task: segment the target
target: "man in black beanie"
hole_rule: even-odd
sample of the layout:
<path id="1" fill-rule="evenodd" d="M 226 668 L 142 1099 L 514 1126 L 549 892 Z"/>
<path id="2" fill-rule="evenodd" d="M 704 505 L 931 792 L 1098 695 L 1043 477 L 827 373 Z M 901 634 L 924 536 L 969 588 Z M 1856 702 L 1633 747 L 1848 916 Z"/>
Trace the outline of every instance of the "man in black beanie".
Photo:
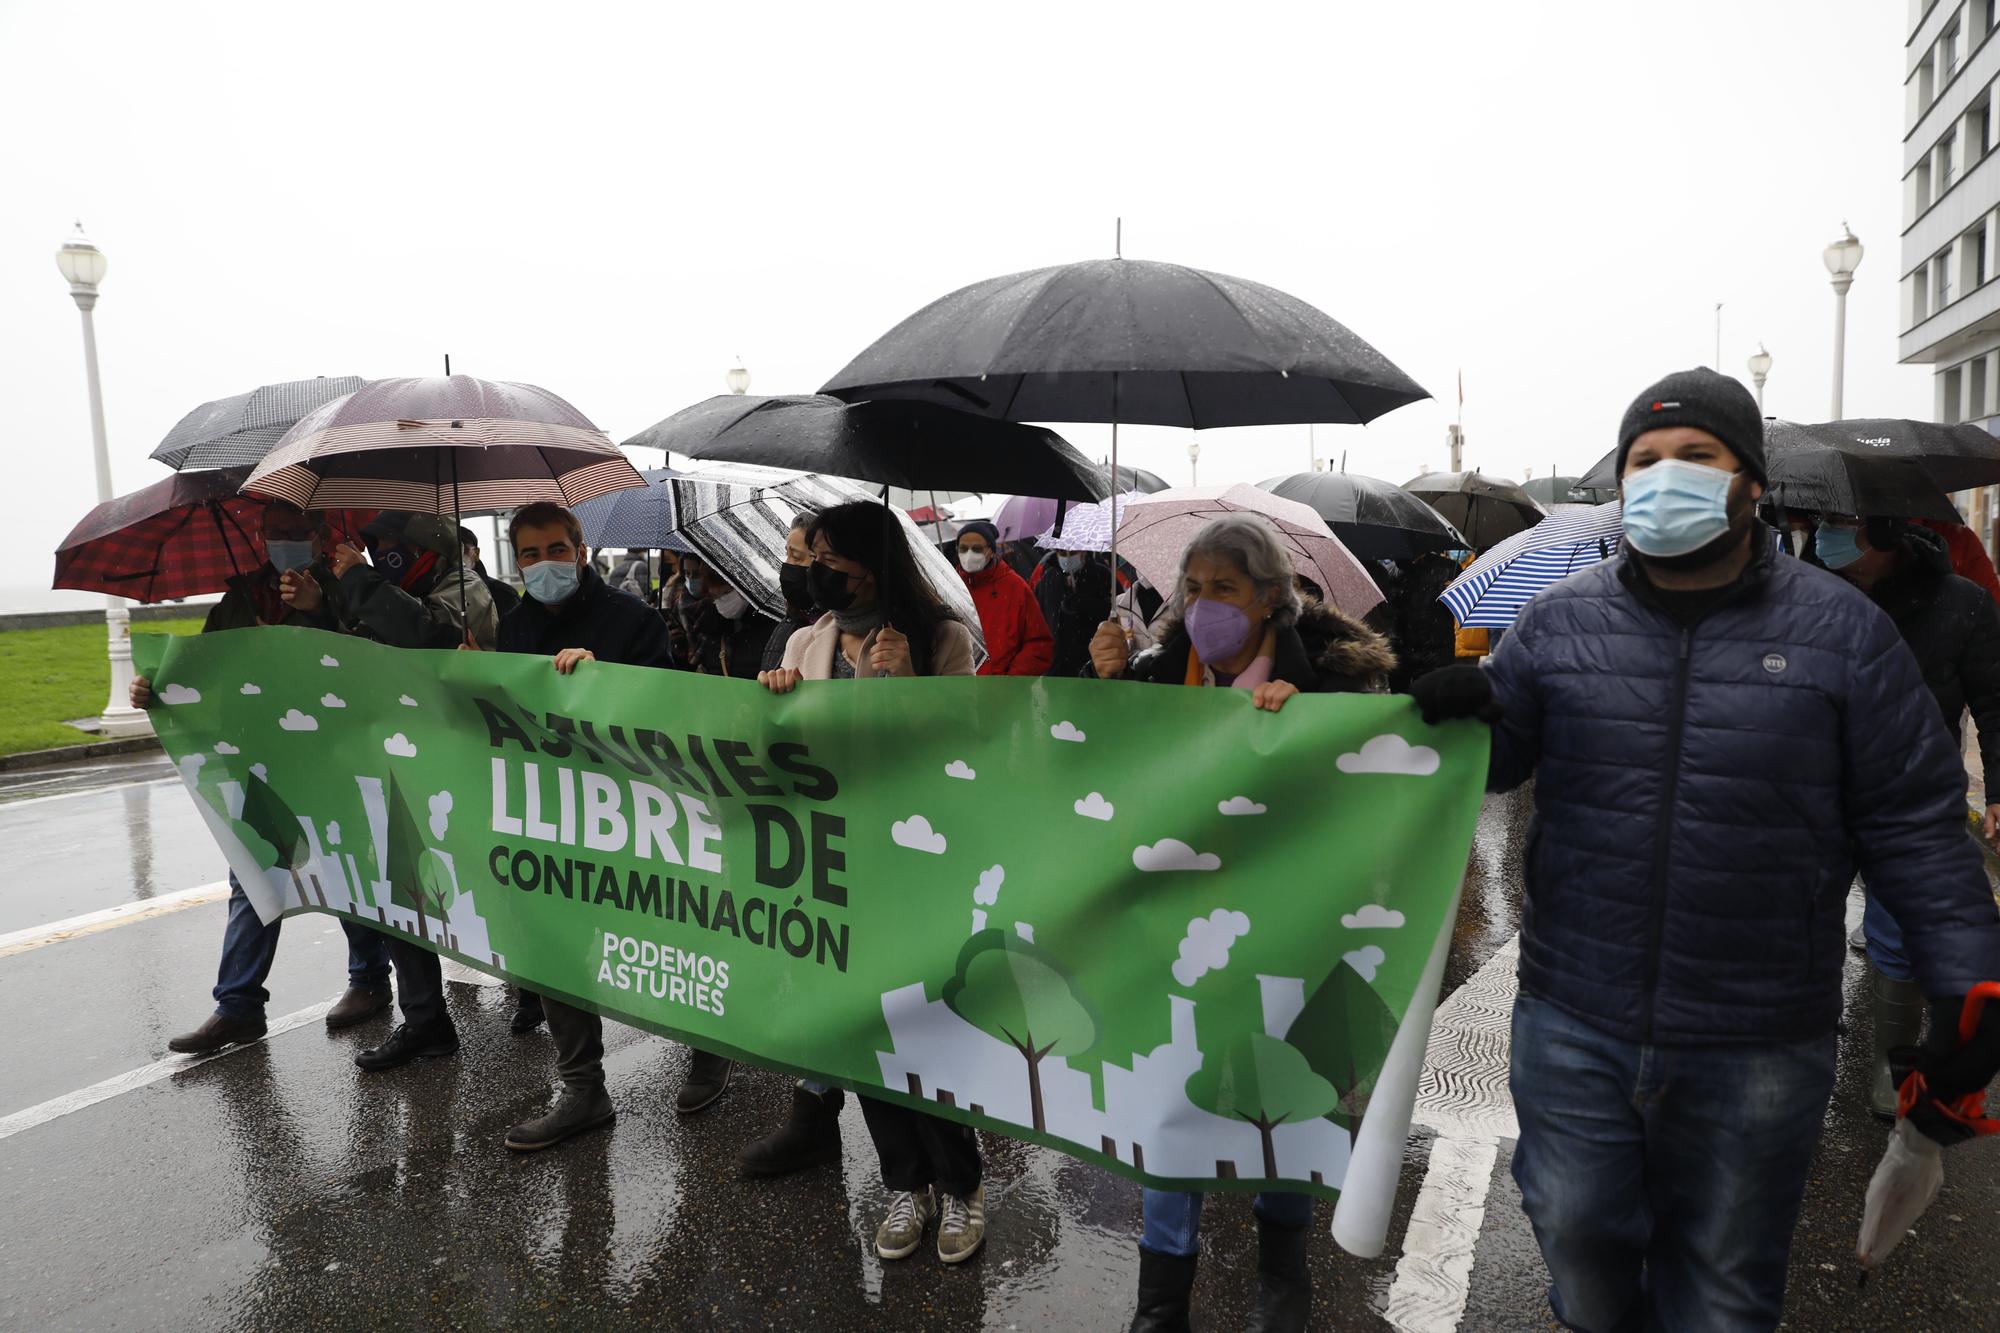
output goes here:
<path id="1" fill-rule="evenodd" d="M 1690 370 L 1660 380 L 1627 408 L 1617 438 L 1626 540 L 1621 554 L 1544 590 L 1525 607 L 1487 667 L 1447 667 L 1416 680 L 1411 691 L 1428 722 L 1475 717 L 1493 727 L 1488 789 L 1507 790 L 1535 777 L 1536 828 L 1527 855 L 1510 1081 L 1520 1127 L 1512 1168 L 1551 1275 L 1554 1313 L 1571 1328 L 1771 1329 L 1780 1322 L 1791 1234 L 1834 1078 L 1847 893 L 1857 868 L 1896 921 L 1939 1033 L 1953 1034 L 1967 992 L 2000 973 L 2000 919 L 1976 847 L 1964 834 L 1966 774 L 1915 662 L 1890 619 L 1851 586 L 1802 560 L 1773 558 L 1771 535 L 1753 516 L 1765 482 L 1761 422 L 1749 392 L 1710 370 Z M 1942 1144 L 1957 1141 L 1941 1106 L 1986 1086 L 2000 1066 L 2000 1005 L 1990 1005 L 1972 1041 L 1912 1052 L 1913 1125 Z"/>

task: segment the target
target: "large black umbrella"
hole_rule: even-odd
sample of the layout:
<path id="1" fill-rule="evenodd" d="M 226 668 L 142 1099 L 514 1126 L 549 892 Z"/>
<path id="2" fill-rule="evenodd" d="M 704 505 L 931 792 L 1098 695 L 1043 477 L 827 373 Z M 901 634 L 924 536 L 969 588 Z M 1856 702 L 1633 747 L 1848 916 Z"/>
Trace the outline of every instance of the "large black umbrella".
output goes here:
<path id="1" fill-rule="evenodd" d="M 926 402 L 886 400 L 849 403 L 828 395 L 749 396 L 719 395 L 678 412 L 624 442 L 719 462 L 760 465 L 860 480 L 926 493 L 930 487 L 957 488 L 940 494 L 1025 493 L 1091 502 L 1108 494 L 1106 481 L 1084 457 L 1052 430 L 977 416 Z"/>
<path id="2" fill-rule="evenodd" d="M 1488 477 L 1476 472 L 1424 474 L 1404 484 L 1405 489 L 1432 507 L 1464 535 L 1472 549 L 1486 550 L 1499 542 L 1540 522 L 1546 512 L 1514 482 L 1504 478 Z"/>
<path id="3" fill-rule="evenodd" d="M 1862 457 L 1910 459 L 1920 463 L 1941 490 L 1951 492 L 2000 484 L 2000 441 L 1980 427 L 1968 424 L 1948 425 L 1905 419 L 1856 419 L 1809 425 L 1767 418 L 1764 425 L 1767 460 L 1773 466 L 1781 455 L 1822 449 Z M 1616 488 L 1615 448 L 1579 480 L 1579 485 Z"/>
<path id="4" fill-rule="evenodd" d="M 328 402 L 358 390 L 366 382 L 358 376 L 316 378 L 272 384 L 198 406 L 181 418 L 150 456 L 176 470 L 218 468 L 254 464 L 260 461 L 299 419 Z"/>
<path id="5" fill-rule="evenodd" d="M 1407 490 L 1373 477 L 1349 473 L 1316 471 L 1266 479 L 1257 486 L 1273 494 L 1306 504 L 1324 519 L 1337 537 L 1355 556 L 1366 559 L 1410 559 L 1429 551 L 1469 549 L 1469 543 L 1439 512 Z"/>
<path id="6" fill-rule="evenodd" d="M 1964 520 L 1922 464 L 1910 458 L 1860 456 L 1828 449 L 1789 449 L 1770 459 L 1766 501 L 1778 507 L 1856 517 L 1890 517 L 1960 523 Z"/>

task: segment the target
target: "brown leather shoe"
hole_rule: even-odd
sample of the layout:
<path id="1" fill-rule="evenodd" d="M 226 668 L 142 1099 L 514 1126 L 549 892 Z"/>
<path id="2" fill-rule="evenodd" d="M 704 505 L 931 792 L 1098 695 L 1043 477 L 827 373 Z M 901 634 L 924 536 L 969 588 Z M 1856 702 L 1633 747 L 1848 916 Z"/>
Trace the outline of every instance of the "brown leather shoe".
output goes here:
<path id="1" fill-rule="evenodd" d="M 392 1001 L 392 993 L 389 989 L 376 990 L 350 986 L 324 1017 L 327 1030 L 338 1030 L 358 1024 L 388 1008 Z"/>
<path id="2" fill-rule="evenodd" d="M 242 1019 L 215 1012 L 195 1030 L 172 1038 L 168 1043 L 170 1051 L 186 1054 L 209 1054 L 231 1045 L 253 1042 L 266 1036 L 266 1023 L 262 1018 Z"/>

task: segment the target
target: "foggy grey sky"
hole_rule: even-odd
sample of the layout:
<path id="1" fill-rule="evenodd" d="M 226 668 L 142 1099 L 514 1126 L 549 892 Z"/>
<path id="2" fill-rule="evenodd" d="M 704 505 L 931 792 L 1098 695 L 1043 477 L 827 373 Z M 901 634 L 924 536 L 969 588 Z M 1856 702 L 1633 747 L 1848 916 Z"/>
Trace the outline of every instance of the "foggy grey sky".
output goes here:
<path id="1" fill-rule="evenodd" d="M 75 217 L 110 257 L 97 323 L 117 491 L 166 475 L 146 453 L 198 401 L 310 374 L 435 375 L 447 350 L 461 372 L 539 383 L 567 397 L 617 440 L 715 391 L 740 353 L 759 392 L 809 392 L 896 321 L 936 296 L 981 277 L 1110 253 L 1113 216 L 1125 217 L 1125 253 L 1248 276 L 1308 299 L 1373 343 L 1437 396 L 1364 427 L 1320 427 L 1320 453 L 1394 482 L 1445 462 L 1443 438 L 1463 366 L 1468 464 L 1510 475 L 1581 470 L 1609 447 L 1624 403 L 1659 373 L 1713 359 L 1713 302 L 1725 301 L 1722 369 L 1737 375 L 1761 338 L 1775 359 L 1765 410 L 1808 421 L 1828 414 L 1833 300 L 1819 254 L 1846 218 L 1868 248 L 1849 302 L 1848 415 L 1930 415 L 1930 371 L 1895 364 L 1904 6 L 1851 0 L 1637 3 L 998 5 L 100 5 L 0 4 L 0 349 L 7 370 L 10 497 L 3 584 L 46 586 L 54 545 L 95 500 L 77 317 L 51 256 Z M 1202 481 L 1254 480 L 1307 465 L 1305 427 L 1202 432 Z M 1185 483 L 1187 431 L 1122 430 L 1125 459 Z M 1092 457 L 1106 450 L 1107 427 L 1059 427 Z"/>

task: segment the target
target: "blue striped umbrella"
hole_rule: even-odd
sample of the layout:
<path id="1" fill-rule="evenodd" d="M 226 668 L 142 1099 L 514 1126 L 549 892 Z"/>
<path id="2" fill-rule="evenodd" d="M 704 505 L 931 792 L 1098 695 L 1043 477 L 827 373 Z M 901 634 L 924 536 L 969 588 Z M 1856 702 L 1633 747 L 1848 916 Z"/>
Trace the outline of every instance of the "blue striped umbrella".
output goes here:
<path id="1" fill-rule="evenodd" d="M 1472 563 L 1439 597 L 1462 627 L 1510 629 L 1524 604 L 1543 589 L 1616 553 L 1622 541 L 1622 507 L 1617 501 L 1597 506 L 1557 506 L 1544 521 L 1503 541 Z"/>

